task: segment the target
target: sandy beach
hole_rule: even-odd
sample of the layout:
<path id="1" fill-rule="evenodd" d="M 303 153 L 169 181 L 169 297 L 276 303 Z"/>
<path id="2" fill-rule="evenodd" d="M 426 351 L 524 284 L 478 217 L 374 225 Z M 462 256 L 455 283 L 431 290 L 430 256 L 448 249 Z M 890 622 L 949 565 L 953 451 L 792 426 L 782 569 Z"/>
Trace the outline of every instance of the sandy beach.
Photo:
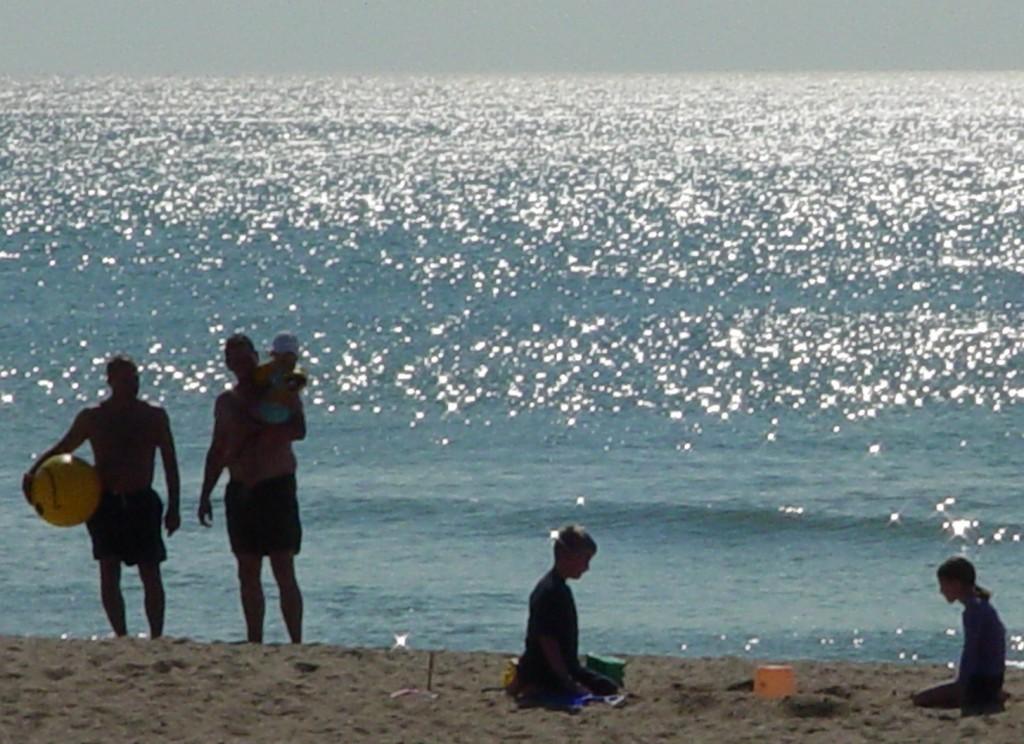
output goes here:
<path id="1" fill-rule="evenodd" d="M 1024 741 L 1024 702 L 1012 703 L 1002 715 L 961 720 L 957 712 L 916 710 L 906 700 L 912 690 L 949 675 L 947 670 L 933 666 L 823 662 L 797 662 L 798 695 L 781 701 L 762 700 L 734 687 L 751 678 L 756 661 L 735 658 L 688 660 L 662 657 L 628 657 L 626 677 L 629 698 L 622 707 L 591 706 L 576 714 L 518 707 L 497 689 L 507 654 L 435 651 L 431 696 L 417 693 L 393 697 L 395 690 L 426 687 L 429 652 L 420 650 L 349 649 L 329 646 L 255 646 L 174 640 L 68 640 L 7 637 L 0 639 L 0 736 L 2 744 L 161 742 L 287 742 L 297 744 L 312 742 L 646 742 L 669 741 L 708 742 L 936 742 L 978 737 L 991 743 Z M 1021 672 L 1010 670 L 1007 687 L 1017 700 L 1024 698 Z"/>

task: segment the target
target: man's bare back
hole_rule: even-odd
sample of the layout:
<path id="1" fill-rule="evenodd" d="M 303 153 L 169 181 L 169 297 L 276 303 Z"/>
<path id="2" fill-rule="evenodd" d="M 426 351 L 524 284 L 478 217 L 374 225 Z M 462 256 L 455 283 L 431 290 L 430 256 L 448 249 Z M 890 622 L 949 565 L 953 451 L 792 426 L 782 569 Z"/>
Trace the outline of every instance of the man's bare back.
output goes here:
<path id="1" fill-rule="evenodd" d="M 124 495 L 151 488 L 154 475 L 156 450 L 166 442 L 169 429 L 169 419 L 163 409 L 136 399 L 119 403 L 108 400 L 98 406 L 83 411 L 85 434 L 92 447 L 101 482 L 105 490 Z"/>

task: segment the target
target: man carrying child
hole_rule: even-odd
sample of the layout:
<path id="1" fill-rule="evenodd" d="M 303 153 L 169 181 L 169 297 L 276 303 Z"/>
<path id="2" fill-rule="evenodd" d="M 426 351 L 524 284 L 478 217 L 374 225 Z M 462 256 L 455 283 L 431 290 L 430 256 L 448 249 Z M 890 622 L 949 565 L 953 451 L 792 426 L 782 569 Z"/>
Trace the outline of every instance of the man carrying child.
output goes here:
<path id="1" fill-rule="evenodd" d="M 305 438 L 306 428 L 301 401 L 294 395 L 290 416 L 273 424 L 259 417 L 259 405 L 267 392 L 254 379 L 259 361 L 253 342 L 241 333 L 226 339 L 224 350 L 226 367 L 236 376 L 237 385 L 217 398 L 214 411 L 214 429 L 206 460 L 198 513 L 200 523 L 210 526 L 213 512 L 211 495 L 223 470 L 228 469 L 230 479 L 225 492 L 226 521 L 232 551 L 236 557 L 241 598 L 249 642 L 262 643 L 265 606 L 261 577 L 263 558 L 267 556 L 279 589 L 281 610 L 291 642 L 301 643 L 303 606 L 302 595 L 295 575 L 294 558 L 300 552 L 302 533 L 296 491 L 296 460 L 291 443 Z M 298 342 L 289 335 L 287 339 L 275 340 L 275 353 L 297 354 Z"/>

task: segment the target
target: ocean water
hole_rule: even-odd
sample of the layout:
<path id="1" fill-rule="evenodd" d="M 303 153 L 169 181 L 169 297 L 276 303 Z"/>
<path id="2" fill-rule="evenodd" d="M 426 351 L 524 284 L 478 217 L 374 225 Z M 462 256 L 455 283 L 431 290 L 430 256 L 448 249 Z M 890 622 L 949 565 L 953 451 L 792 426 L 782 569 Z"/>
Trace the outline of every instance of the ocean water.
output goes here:
<path id="1" fill-rule="evenodd" d="M 0 476 L 8 486 L 1 510 L 0 633 L 84 637 L 107 634 L 85 529 L 54 529 L 37 518 L 19 496 L 20 475 L 35 455 L 58 439 L 78 409 L 104 397 L 103 362 L 111 352 L 131 353 L 143 367 L 143 393 L 170 413 L 183 477 L 184 528 L 167 543 L 168 634 L 236 641 L 244 636 L 220 500 L 212 530 L 197 525 L 195 511 L 214 398 L 228 383 L 219 346 L 229 332 L 246 331 L 264 348 L 279 329 L 299 334 L 312 383 L 306 393 L 309 437 L 297 446 L 305 541 L 298 563 L 309 641 L 389 647 L 403 633 L 413 648 L 520 649 L 530 588 L 550 563 L 550 530 L 573 520 L 587 525 L 600 545 L 590 573 L 575 585 L 583 649 L 602 652 L 949 661 L 959 648 L 959 613 L 937 594 L 933 568 L 956 552 L 974 559 L 1012 635 L 1011 657 L 1022 657 L 1022 380 L 1019 376 L 1024 308 L 1024 78 L 1018 75 L 585 77 L 581 78 L 0 79 Z M 145 632 L 138 581 L 125 573 L 130 630 Z M 272 582 L 268 582 L 268 639 L 284 640 Z"/>

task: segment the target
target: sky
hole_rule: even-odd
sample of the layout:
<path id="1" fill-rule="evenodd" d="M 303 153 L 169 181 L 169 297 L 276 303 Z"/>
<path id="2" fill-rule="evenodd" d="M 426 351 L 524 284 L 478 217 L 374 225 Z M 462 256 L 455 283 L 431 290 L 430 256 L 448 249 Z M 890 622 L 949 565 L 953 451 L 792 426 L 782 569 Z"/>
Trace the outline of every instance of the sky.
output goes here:
<path id="1" fill-rule="evenodd" d="M 576 73 L 664 73 L 702 71 L 1024 70 L 1024 0 L 0 0 L 0 75 L 136 75 Z"/>

